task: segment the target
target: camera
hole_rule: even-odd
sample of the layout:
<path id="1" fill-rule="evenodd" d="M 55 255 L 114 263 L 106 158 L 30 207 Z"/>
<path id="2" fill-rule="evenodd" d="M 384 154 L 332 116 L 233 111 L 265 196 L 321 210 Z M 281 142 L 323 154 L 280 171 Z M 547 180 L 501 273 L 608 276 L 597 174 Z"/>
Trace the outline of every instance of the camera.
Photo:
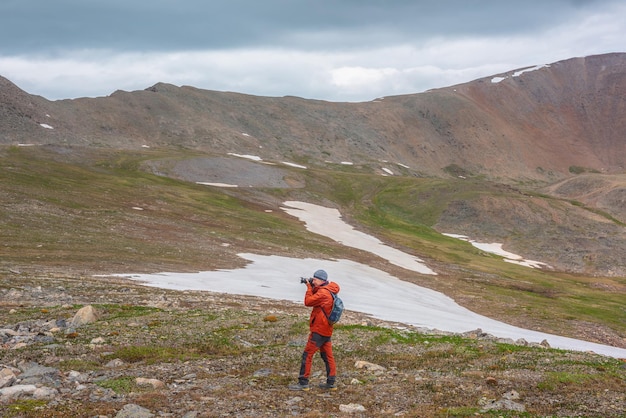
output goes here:
<path id="1" fill-rule="evenodd" d="M 310 279 L 305 277 L 301 277 L 300 280 L 301 283 L 304 284 L 308 282 L 311 284 L 312 284 L 312 279 Z"/>

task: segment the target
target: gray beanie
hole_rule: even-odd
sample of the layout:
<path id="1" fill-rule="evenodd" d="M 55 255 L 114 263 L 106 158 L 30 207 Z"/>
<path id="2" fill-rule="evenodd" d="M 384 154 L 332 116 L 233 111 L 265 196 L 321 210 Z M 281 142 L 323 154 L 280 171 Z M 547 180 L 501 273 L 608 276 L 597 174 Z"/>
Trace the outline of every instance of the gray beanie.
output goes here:
<path id="1" fill-rule="evenodd" d="M 328 276 L 326 272 L 325 271 L 320 269 L 321 270 L 317 270 L 314 274 L 313 277 L 324 281 L 328 281 Z"/>

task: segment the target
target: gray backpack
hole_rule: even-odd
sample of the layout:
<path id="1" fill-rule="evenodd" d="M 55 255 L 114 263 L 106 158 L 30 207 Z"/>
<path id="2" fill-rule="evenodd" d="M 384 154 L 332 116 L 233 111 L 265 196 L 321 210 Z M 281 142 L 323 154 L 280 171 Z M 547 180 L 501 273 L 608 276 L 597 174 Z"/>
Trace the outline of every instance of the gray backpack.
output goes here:
<path id="1" fill-rule="evenodd" d="M 322 310 L 327 318 L 330 325 L 336 324 L 340 319 L 344 309 L 344 305 L 343 302 L 339 296 L 329 290 L 333 298 L 333 305 L 330 314 L 326 314 L 322 308 Z"/>

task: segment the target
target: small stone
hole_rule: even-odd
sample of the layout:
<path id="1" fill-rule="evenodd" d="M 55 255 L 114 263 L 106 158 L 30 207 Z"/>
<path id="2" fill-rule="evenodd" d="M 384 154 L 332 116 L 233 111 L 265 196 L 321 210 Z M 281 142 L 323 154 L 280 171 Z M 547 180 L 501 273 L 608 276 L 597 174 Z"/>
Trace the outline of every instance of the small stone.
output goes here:
<path id="1" fill-rule="evenodd" d="M 113 359 L 106 364 L 105 367 L 110 368 L 115 368 L 123 366 L 126 363 L 120 359 Z"/>
<path id="2" fill-rule="evenodd" d="M 165 387 L 165 383 L 157 379 L 139 377 L 135 379 L 135 383 L 139 386 L 150 386 L 154 388 L 155 389 L 160 389 Z"/>
<path id="3" fill-rule="evenodd" d="M 51 400 L 55 398 L 58 394 L 57 390 L 53 388 L 42 386 L 43 387 L 38 387 L 33 393 L 33 398 L 37 400 Z"/>
<path id="4" fill-rule="evenodd" d="M 15 350 L 18 349 L 23 348 L 28 346 L 28 344 L 23 342 L 21 342 L 12 346 L 11 349 Z"/>
<path id="5" fill-rule="evenodd" d="M 338 409 L 342 412 L 346 413 L 365 412 L 366 410 L 364 406 L 359 404 L 349 403 L 351 404 L 341 404 Z"/>
<path id="6" fill-rule="evenodd" d="M 0 389 L 11 385 L 15 382 L 16 378 L 15 374 L 11 369 L 7 368 L 3 368 L 0 372 Z"/>
<path id="7" fill-rule="evenodd" d="M 0 389 L 0 402 L 4 403 L 9 401 L 15 399 L 21 398 L 25 396 L 30 396 L 34 393 L 37 388 L 35 385 L 30 384 L 28 385 L 16 385 Z"/>
<path id="8" fill-rule="evenodd" d="M 520 398 L 520 396 L 518 392 L 514 390 L 512 390 L 503 394 L 503 396 L 504 399 L 513 400 L 519 400 Z"/>
<path id="9" fill-rule="evenodd" d="M 255 377 L 266 377 L 271 375 L 271 369 L 261 369 L 256 371 L 255 371 L 253 375 Z"/>
<path id="10" fill-rule="evenodd" d="M 360 361 L 360 360 L 355 363 L 355 367 L 358 369 L 363 369 L 363 368 L 369 371 L 385 371 L 386 369 L 385 367 L 372 363 L 365 361 Z"/>
<path id="11" fill-rule="evenodd" d="M 155 416 L 147 409 L 135 404 L 127 404 L 119 411 L 115 418 L 150 418 Z"/>

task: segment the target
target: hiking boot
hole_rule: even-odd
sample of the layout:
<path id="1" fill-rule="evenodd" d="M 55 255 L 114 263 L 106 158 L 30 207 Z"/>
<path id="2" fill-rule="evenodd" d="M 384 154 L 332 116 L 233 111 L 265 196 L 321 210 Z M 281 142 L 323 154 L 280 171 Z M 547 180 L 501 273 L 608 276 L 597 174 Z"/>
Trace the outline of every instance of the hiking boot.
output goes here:
<path id="1" fill-rule="evenodd" d="M 327 383 L 323 383 L 319 384 L 319 388 L 321 389 L 330 390 L 332 391 L 337 390 L 337 387 L 335 383 L 331 383 L 325 382 Z"/>
<path id="2" fill-rule="evenodd" d="M 288 386 L 288 387 L 290 390 L 299 391 L 309 391 L 310 387 L 308 383 L 296 383 L 298 384 L 293 384 Z"/>

